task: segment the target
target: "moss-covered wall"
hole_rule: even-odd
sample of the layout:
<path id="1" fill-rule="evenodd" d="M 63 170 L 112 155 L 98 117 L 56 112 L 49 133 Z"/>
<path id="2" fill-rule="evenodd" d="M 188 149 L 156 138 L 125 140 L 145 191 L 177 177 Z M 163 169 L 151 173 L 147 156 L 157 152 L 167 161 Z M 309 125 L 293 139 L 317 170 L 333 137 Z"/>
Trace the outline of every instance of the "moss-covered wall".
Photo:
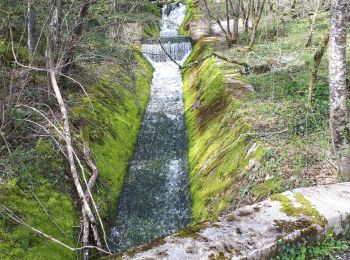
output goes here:
<path id="1" fill-rule="evenodd" d="M 89 100 L 84 98 L 85 104 L 75 108 L 75 117 L 84 123 L 84 127 L 82 131 L 83 137 L 90 144 L 96 164 L 100 173 L 100 186 L 98 194 L 96 198 L 100 208 L 103 210 L 102 215 L 106 217 L 113 212 L 123 183 L 127 168 L 128 162 L 132 154 L 137 138 L 138 133 L 148 100 L 150 92 L 150 86 L 153 73 L 153 69 L 150 63 L 144 59 L 140 51 L 136 49 L 134 56 L 136 63 L 131 73 L 127 68 L 114 65 L 109 65 L 105 67 L 105 75 L 101 76 L 93 86 L 88 90 L 93 107 L 93 110 L 89 104 Z M 102 65 L 98 65 L 100 70 Z M 118 79 L 114 78 L 118 74 Z"/>
<path id="2" fill-rule="evenodd" d="M 212 220 L 233 207 L 237 191 L 241 184 L 241 180 L 245 178 L 244 174 L 254 160 L 259 161 L 263 153 L 263 146 L 252 142 L 247 134 L 250 127 L 239 114 L 240 101 L 234 98 L 227 89 L 224 78 L 226 74 L 231 74 L 236 71 L 233 67 L 212 57 L 197 65 L 189 67 L 183 71 L 184 81 L 184 94 L 189 143 L 189 154 L 191 189 L 193 216 L 195 222 L 206 220 Z M 204 38 L 195 45 L 192 53 L 186 63 L 201 59 L 211 51 L 211 38 Z"/>

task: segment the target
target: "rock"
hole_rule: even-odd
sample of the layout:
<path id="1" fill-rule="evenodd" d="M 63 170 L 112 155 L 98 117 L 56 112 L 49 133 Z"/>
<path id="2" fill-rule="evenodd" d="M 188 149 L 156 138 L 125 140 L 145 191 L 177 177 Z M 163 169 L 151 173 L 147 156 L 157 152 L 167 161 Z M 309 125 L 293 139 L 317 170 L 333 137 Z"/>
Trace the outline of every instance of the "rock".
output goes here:
<path id="1" fill-rule="evenodd" d="M 269 199 L 254 205 L 244 207 L 220 218 L 217 223 L 202 223 L 201 227 L 189 234 L 183 231 L 163 238 L 161 243 L 155 243 L 127 251 L 121 255 L 122 259 L 163 259 L 180 260 L 185 259 L 192 260 L 215 258 L 226 259 L 268 259 L 275 254 L 278 243 L 284 241 L 295 242 L 302 237 L 308 240 L 313 240 L 326 235 L 329 229 L 334 228 L 334 233 L 339 234 L 349 228 L 349 224 L 344 221 L 350 214 L 350 182 L 338 184 L 298 189 L 278 195 L 282 200 L 273 200 Z M 308 210 L 302 213 L 288 215 L 283 206 L 285 200 L 290 202 L 292 207 L 310 207 L 315 210 Z M 188 235 L 179 235 L 184 233 Z"/>
<path id="2" fill-rule="evenodd" d="M 199 109 L 201 107 L 201 103 L 198 101 L 192 105 L 192 109 L 195 110 Z"/>
<path id="3" fill-rule="evenodd" d="M 189 25 L 190 33 L 191 38 L 195 41 L 197 41 L 201 38 L 204 37 L 209 36 L 210 31 L 209 26 L 209 20 L 203 16 L 201 18 L 194 20 L 190 21 Z"/>
<path id="4" fill-rule="evenodd" d="M 246 168 L 247 171 L 250 171 L 255 172 L 260 168 L 261 164 L 258 160 L 252 159 L 250 159 Z"/>
<path id="5" fill-rule="evenodd" d="M 228 91 L 234 96 L 238 98 L 240 98 L 244 96 L 248 93 L 254 92 L 254 90 L 253 86 L 240 80 L 236 79 L 237 74 L 230 74 L 224 76 L 225 83 L 227 86 Z"/>
<path id="6" fill-rule="evenodd" d="M 246 154 L 246 158 L 247 157 L 250 155 L 255 153 L 260 146 L 262 144 L 258 144 L 256 141 L 249 149 Z"/>

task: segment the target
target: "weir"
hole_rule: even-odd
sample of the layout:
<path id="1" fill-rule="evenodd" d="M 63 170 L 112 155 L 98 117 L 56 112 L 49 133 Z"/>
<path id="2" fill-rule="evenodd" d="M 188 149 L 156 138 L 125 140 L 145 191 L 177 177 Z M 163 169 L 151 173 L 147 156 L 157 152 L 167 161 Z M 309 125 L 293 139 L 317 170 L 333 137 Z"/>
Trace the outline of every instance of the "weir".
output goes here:
<path id="1" fill-rule="evenodd" d="M 129 164 L 128 173 L 118 203 L 114 222 L 111 229 L 110 238 L 110 245 L 115 253 L 131 247 L 146 243 L 153 239 L 170 234 L 187 225 L 191 222 L 191 207 L 188 186 L 188 150 L 182 88 L 182 77 L 179 67 L 169 59 L 169 55 L 179 63 L 183 63 L 191 50 L 191 43 L 185 40 L 179 41 L 177 31 L 185 16 L 186 10 L 185 5 L 177 4 L 170 8 L 170 13 L 168 14 L 169 7 L 164 6 L 161 24 L 161 36 L 162 46 L 158 43 L 144 43 L 141 51 L 154 67 L 154 72 L 149 103 L 144 117 L 133 156 Z M 168 54 L 164 52 L 164 48 Z"/>

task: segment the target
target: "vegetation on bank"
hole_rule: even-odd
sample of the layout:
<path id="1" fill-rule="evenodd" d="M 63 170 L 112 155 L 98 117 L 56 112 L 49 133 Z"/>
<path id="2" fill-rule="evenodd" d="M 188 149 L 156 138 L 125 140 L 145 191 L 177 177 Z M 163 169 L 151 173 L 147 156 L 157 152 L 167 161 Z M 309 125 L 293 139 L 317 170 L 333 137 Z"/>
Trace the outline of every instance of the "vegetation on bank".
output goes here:
<path id="1" fill-rule="evenodd" d="M 21 36 L 24 7 L 19 3 L 12 5 L 7 9 L 7 4 L 1 7 L 7 10 L 11 9 L 0 28 L 0 74 L 3 79 L 0 84 L 0 107 L 2 118 L 0 125 L 0 259 L 7 259 L 53 259 L 73 259 L 77 254 L 39 235 L 9 218 L 9 214 L 19 218 L 29 225 L 74 248 L 80 247 L 81 235 L 79 210 L 81 206 L 70 177 L 64 145 L 51 125 L 38 111 L 45 115 L 61 129 L 59 125 L 61 117 L 58 106 L 51 90 L 47 91 L 47 73 L 33 70 L 25 71 L 14 62 L 11 46 L 12 40 L 18 61 L 27 65 L 31 60 L 25 41 Z M 142 55 L 138 46 L 134 46 L 120 39 L 111 38 L 109 24 L 114 19 L 120 19 L 120 13 L 108 16 L 110 4 L 101 3 L 94 6 L 89 22 L 84 23 L 87 30 L 77 45 L 77 61 L 71 66 L 67 76 L 58 76 L 58 83 L 69 112 L 71 131 L 74 142 L 80 143 L 85 142 L 89 147 L 100 174 L 93 192 L 97 207 L 107 229 L 110 216 L 114 211 L 125 174 L 128 161 L 133 151 L 140 125 L 148 100 L 153 70 L 150 64 Z M 137 9 L 139 17 L 132 12 L 122 18 L 124 23 L 150 19 L 144 23 L 146 35 L 158 34 L 160 9 L 156 6 L 146 3 Z M 46 46 L 39 44 L 36 56 L 31 66 L 45 67 L 45 60 L 43 56 Z M 12 39 L 7 24 L 17 24 L 12 27 Z M 45 15 L 39 14 L 37 20 L 43 19 Z M 75 20 L 70 16 L 69 27 Z M 82 159 L 82 151 L 76 150 Z M 84 164 L 85 174 L 89 168 Z M 43 8 L 39 2 L 37 8 Z M 43 29 L 45 37 L 47 32 Z"/>
<path id="2" fill-rule="evenodd" d="M 187 10 L 185 18 L 179 28 L 178 31 L 180 35 L 188 36 L 190 35 L 189 26 L 190 22 L 199 18 L 200 17 L 200 13 L 193 0 L 187 0 L 186 3 L 186 10 Z"/>
<path id="3" fill-rule="evenodd" d="M 349 241 L 346 240 L 346 237 L 342 239 L 338 239 L 334 237 L 335 236 L 331 233 L 326 236 L 325 239 L 318 241 L 315 245 L 310 244 L 310 241 L 304 240 L 296 244 L 283 244 L 279 245 L 279 255 L 273 258 L 273 260 L 285 260 L 296 259 L 300 260 L 315 259 L 336 259 L 334 256 L 342 252 L 347 251 L 350 247 Z"/>
<path id="4" fill-rule="evenodd" d="M 134 70 L 132 74 L 123 66 L 112 64 L 85 65 L 82 75 L 92 73 L 96 76 L 95 82 L 86 88 L 89 98 L 82 97 L 80 104 L 72 108 L 72 119 L 75 125 L 81 124 L 80 132 L 77 132 L 77 137 L 89 142 L 97 166 L 100 172 L 99 187 L 95 194 L 95 198 L 101 215 L 107 223 L 110 215 L 115 207 L 124 178 L 128 162 L 136 142 L 138 130 L 147 104 L 153 70 L 150 64 L 142 56 L 137 49 L 133 55 L 135 59 Z M 6 179 L 0 179 L 5 183 L 0 184 L 0 199 L 27 223 L 65 243 L 74 247 L 75 238 L 79 235 L 79 218 L 76 213 L 73 188 L 65 174 L 66 165 L 61 155 L 48 140 L 42 139 L 28 143 L 26 147 L 21 147 L 15 150 L 9 158 L 1 162 L 0 167 L 6 174 Z M 1 241 L 0 246 L 0 254 L 2 259 L 10 259 L 17 257 L 28 259 L 39 259 L 49 255 L 53 259 L 62 259 L 73 258 L 74 254 L 66 249 L 52 242 L 44 240 L 25 227 L 13 224 L 10 220 L 2 218 L 0 224 Z M 71 92 L 71 97 L 77 99 L 76 93 Z M 89 99 L 92 103 L 92 108 Z"/>
<path id="5" fill-rule="evenodd" d="M 0 190 L 0 199 L 4 205 L 11 209 L 14 213 L 29 224 L 69 245 L 74 245 L 75 237 L 79 229 L 73 228 L 80 223 L 76 212 L 71 195 L 71 186 L 64 174 L 65 165 L 62 159 L 55 151 L 50 142 L 44 140 L 40 140 L 35 144 L 30 144 L 26 147 L 16 149 L 9 158 L 5 158 L 0 164 L 1 170 L 5 171 L 7 179 L 1 179 Z M 2 217 L 0 220 L 0 259 L 44 259 L 49 255 L 54 259 L 66 259 L 73 258 L 74 254 L 58 245 L 49 241 L 44 240 L 41 236 L 34 235 L 33 232 L 26 227 L 20 225 L 16 225 L 9 219 Z"/>

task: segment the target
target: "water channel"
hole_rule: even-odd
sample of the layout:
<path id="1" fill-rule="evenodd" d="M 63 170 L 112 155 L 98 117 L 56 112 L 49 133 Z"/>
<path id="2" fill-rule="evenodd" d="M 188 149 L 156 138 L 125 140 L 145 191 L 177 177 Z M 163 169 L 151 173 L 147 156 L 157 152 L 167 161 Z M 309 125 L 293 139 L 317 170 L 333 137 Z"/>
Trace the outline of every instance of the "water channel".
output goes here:
<path id="1" fill-rule="evenodd" d="M 180 40 L 177 31 L 186 14 L 186 7 L 181 4 L 173 4 L 169 6 L 164 5 L 161 26 L 160 40 L 164 43 L 144 43 L 141 50 L 154 68 L 150 99 L 146 110 L 133 156 L 130 162 L 126 179 L 118 203 L 114 222 L 112 226 L 110 238 L 113 251 L 117 252 L 130 247 L 146 243 L 153 239 L 172 233 L 187 225 L 191 222 L 191 207 L 188 186 L 188 148 L 185 122 L 181 72 L 177 65 L 169 59 L 169 55 L 179 63 L 183 63 L 191 51 L 191 43 L 186 40 Z"/>

